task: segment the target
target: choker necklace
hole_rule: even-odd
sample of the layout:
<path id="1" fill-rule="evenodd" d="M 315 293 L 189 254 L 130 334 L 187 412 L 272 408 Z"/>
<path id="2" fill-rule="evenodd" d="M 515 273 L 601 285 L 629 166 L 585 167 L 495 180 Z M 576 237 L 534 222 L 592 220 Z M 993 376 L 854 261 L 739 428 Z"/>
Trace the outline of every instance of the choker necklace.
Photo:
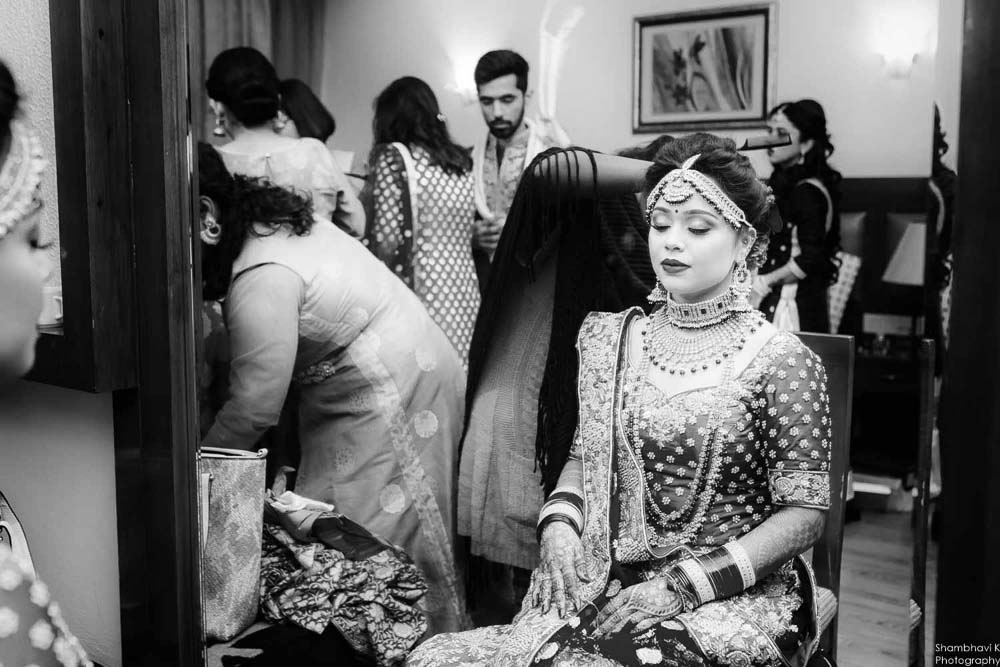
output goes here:
<path id="1" fill-rule="evenodd" d="M 663 296 L 662 307 L 655 312 L 662 314 L 671 325 L 684 329 L 697 329 L 709 327 L 722 322 L 737 312 L 744 312 L 753 310 L 748 301 L 744 296 L 738 294 L 732 289 L 727 289 L 720 295 L 704 301 L 692 303 L 681 303 L 674 300 L 668 295 Z"/>
<path id="2" fill-rule="evenodd" d="M 740 299 L 729 290 L 719 296 L 703 302 L 682 304 L 669 299 L 646 319 L 642 329 L 643 351 L 653 366 L 672 375 L 683 375 L 703 372 L 720 365 L 739 351 L 764 322 L 763 314 L 751 308 L 745 299 Z"/>

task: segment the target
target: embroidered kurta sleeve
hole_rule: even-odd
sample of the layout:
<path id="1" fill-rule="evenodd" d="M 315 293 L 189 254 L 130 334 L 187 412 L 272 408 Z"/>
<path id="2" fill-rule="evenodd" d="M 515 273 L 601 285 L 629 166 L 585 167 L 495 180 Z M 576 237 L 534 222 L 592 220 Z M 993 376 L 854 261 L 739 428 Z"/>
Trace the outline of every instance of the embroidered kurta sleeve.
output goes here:
<path id="1" fill-rule="evenodd" d="M 274 264 L 265 264 L 246 271 L 235 279 L 226 302 L 226 316 L 230 339 L 230 398 L 220 410 L 204 441 L 204 445 L 243 449 L 251 449 L 267 429 L 278 422 L 291 379 L 297 351 L 299 312 L 304 286 L 300 277 L 288 268 Z"/>
<path id="2" fill-rule="evenodd" d="M 829 470 L 832 437 L 825 369 L 819 359 L 812 351 L 798 343 L 777 355 L 763 383 L 763 412 L 760 418 L 760 429 L 764 437 L 770 491 L 773 504 L 827 509 L 830 502 Z"/>
<path id="3" fill-rule="evenodd" d="M 826 244 L 827 200 L 816 186 L 808 184 L 801 184 L 793 189 L 790 198 L 790 216 L 795 225 L 800 252 L 792 258 L 793 266 L 799 270 L 795 273 L 801 279 L 810 274 L 821 274 L 828 262 Z"/>
<path id="4" fill-rule="evenodd" d="M 45 584 L 37 580 L 14 558 L 6 547 L 0 546 L 0 664 L 7 666 L 33 665 L 39 667 L 61 667 L 80 666 L 87 667 L 92 666 L 79 642 L 71 633 L 62 619 L 58 604 L 50 600 L 49 592 Z"/>
<path id="5" fill-rule="evenodd" d="M 409 196 L 404 163 L 397 150 L 390 146 L 384 146 L 377 152 L 372 173 L 373 180 L 373 218 L 367 237 L 367 244 L 372 252 L 391 270 L 412 289 L 414 285 L 413 278 L 412 243 L 412 222 L 410 218 L 410 208 L 406 200 Z"/>

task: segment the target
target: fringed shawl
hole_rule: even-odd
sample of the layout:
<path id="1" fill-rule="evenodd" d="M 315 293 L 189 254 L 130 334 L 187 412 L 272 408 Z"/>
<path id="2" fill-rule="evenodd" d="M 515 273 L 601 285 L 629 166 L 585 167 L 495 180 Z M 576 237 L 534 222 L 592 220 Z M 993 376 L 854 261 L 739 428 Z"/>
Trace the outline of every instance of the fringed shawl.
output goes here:
<path id="1" fill-rule="evenodd" d="M 619 311 L 635 305 L 642 306 L 656 279 L 648 256 L 647 232 L 635 195 L 603 196 L 598 194 L 596 165 L 591 150 L 571 149 L 551 149 L 537 156 L 527 168 L 515 194 L 490 271 L 471 344 L 466 416 L 466 429 L 473 400 L 486 362 L 493 332 L 504 323 L 497 321 L 515 275 L 526 270 L 533 281 L 537 264 L 555 250 L 557 258 L 551 337 L 539 398 L 536 456 L 546 494 L 554 487 L 569 452 L 577 420 L 576 386 L 578 367 L 575 340 L 585 316 L 592 311 Z M 590 159 L 590 182 L 581 182 L 580 153 Z"/>

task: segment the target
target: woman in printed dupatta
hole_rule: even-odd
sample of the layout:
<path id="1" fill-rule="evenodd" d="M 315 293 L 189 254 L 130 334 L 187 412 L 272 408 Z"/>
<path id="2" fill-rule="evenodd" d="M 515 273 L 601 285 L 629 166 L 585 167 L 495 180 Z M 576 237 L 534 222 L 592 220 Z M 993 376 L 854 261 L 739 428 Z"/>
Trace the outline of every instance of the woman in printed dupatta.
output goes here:
<path id="1" fill-rule="evenodd" d="M 417 77 L 407 76 L 394 80 L 376 97 L 373 124 L 374 146 L 371 153 L 372 177 L 371 199 L 373 210 L 365 242 L 376 256 L 412 289 L 450 340 L 466 366 L 476 317 L 480 303 L 480 292 L 472 251 L 473 227 L 475 212 L 471 158 L 468 151 L 453 141 L 435 95 L 427 83 Z"/>
<path id="2" fill-rule="evenodd" d="M 778 331 L 748 304 L 752 272 L 764 257 L 774 201 L 732 141 L 700 133 L 665 144 L 646 173 L 648 246 L 658 285 L 649 298 L 655 306 L 648 317 L 638 309 L 589 315 L 578 334 L 580 420 L 571 454 L 538 519 L 542 556 L 520 614 L 512 624 L 434 637 L 411 654 L 407 664 L 416 667 L 451 665 L 802 665 L 809 658 L 816 634 L 813 574 L 801 556 L 821 535 L 829 502 L 830 423 L 823 365 L 793 334 Z M 604 155 L 595 165 L 598 179 L 614 177 L 614 159 Z"/>

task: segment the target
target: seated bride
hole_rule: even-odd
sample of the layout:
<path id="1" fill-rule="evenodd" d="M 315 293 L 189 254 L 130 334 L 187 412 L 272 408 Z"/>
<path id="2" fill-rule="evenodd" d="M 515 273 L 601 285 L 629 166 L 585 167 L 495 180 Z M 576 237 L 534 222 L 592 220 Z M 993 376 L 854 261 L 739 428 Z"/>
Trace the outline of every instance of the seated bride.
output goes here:
<path id="1" fill-rule="evenodd" d="M 659 283 L 649 298 L 654 307 L 649 317 L 636 308 L 620 313 L 591 313 L 579 332 L 579 422 L 572 452 L 537 521 L 542 555 L 521 610 L 511 625 L 434 636 L 409 655 L 410 667 L 457 665 L 803 665 L 815 647 L 816 621 L 813 574 L 801 555 L 821 536 L 829 503 L 830 423 L 825 371 L 819 358 L 790 333 L 778 331 L 748 304 L 752 275 L 765 255 L 774 200 L 731 140 L 699 133 L 665 144 L 646 173 L 649 255 Z"/>

